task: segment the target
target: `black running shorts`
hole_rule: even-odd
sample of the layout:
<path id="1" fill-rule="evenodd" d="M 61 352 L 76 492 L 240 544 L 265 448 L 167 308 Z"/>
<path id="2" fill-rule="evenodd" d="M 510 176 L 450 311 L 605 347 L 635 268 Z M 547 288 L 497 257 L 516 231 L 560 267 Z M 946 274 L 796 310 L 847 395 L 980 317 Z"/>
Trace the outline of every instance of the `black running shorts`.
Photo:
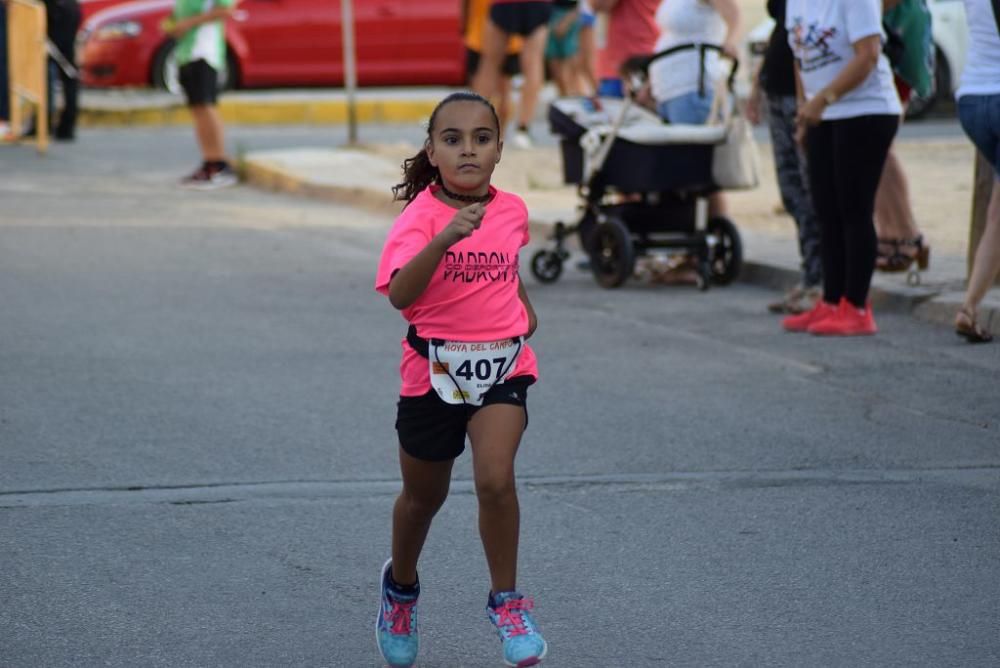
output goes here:
<path id="1" fill-rule="evenodd" d="M 496 404 L 506 404 L 524 407 L 525 413 L 525 428 L 528 420 L 526 404 L 528 387 L 535 382 L 531 376 L 518 376 L 496 385 L 487 392 L 481 406 L 452 405 L 441 400 L 434 389 L 421 396 L 401 396 L 398 403 L 396 426 L 401 448 L 412 457 L 426 461 L 446 461 L 456 458 L 464 451 L 468 421 L 481 407 Z"/>
<path id="2" fill-rule="evenodd" d="M 180 66 L 178 74 L 179 82 L 186 95 L 189 106 L 204 106 L 216 104 L 218 95 L 218 72 L 202 58 Z"/>
<path id="3" fill-rule="evenodd" d="M 515 34 L 527 37 L 540 27 L 548 25 L 552 12 L 552 6 L 549 0 L 535 0 L 520 2 L 495 2 L 490 8 L 489 16 L 493 23 L 509 35 Z"/>

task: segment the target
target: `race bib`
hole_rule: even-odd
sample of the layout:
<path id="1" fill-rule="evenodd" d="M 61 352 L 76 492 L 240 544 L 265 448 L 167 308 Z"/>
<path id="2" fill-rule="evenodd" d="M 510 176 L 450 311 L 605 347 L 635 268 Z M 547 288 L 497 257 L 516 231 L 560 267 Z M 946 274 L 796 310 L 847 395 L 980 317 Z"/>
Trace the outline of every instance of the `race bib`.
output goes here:
<path id="1" fill-rule="evenodd" d="M 486 393 L 495 385 L 504 381 L 513 370 L 523 347 L 523 342 L 521 337 L 489 342 L 431 341 L 429 347 L 428 354 L 431 384 L 441 399 L 450 404 L 480 406 Z"/>

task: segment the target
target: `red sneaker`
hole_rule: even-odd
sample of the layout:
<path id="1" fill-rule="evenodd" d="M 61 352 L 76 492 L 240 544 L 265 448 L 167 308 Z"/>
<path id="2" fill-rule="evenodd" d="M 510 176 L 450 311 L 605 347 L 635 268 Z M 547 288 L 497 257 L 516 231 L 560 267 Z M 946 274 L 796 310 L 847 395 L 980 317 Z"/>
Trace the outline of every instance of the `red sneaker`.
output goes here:
<path id="1" fill-rule="evenodd" d="M 837 310 L 833 316 L 814 323 L 808 327 L 807 331 L 812 334 L 822 336 L 847 336 L 874 335 L 877 331 L 870 303 L 867 303 L 863 309 L 859 309 L 843 298 Z"/>
<path id="2" fill-rule="evenodd" d="M 838 309 L 836 305 L 831 304 L 819 298 L 812 309 L 799 314 L 786 317 L 782 320 L 782 326 L 785 330 L 793 332 L 804 332 L 809 331 L 810 326 L 836 314 Z"/>

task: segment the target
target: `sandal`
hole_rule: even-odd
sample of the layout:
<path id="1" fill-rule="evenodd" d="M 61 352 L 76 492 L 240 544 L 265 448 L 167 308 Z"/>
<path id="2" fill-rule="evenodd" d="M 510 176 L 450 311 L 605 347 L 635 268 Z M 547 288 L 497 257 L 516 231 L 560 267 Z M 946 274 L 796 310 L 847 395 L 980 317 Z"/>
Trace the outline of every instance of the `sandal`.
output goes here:
<path id="1" fill-rule="evenodd" d="M 915 260 L 919 270 L 926 270 L 929 265 L 930 247 L 924 243 L 922 234 L 912 239 L 878 239 L 879 246 L 876 259 L 876 269 L 888 273 L 896 273 L 908 271 Z"/>
<path id="2" fill-rule="evenodd" d="M 970 343 L 982 343 L 991 342 L 993 338 L 992 334 L 978 324 L 974 310 L 962 307 L 956 316 L 955 325 L 956 334 L 964 338 Z"/>

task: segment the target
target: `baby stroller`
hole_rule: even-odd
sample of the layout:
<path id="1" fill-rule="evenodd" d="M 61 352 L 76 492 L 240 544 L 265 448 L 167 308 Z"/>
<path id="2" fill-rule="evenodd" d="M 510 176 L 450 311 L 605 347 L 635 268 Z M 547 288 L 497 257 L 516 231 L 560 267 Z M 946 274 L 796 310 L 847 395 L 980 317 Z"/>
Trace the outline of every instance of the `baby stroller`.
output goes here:
<path id="1" fill-rule="evenodd" d="M 721 189 L 713 175 L 713 158 L 716 147 L 726 141 L 728 124 L 678 125 L 665 124 L 657 114 L 634 103 L 635 92 L 642 86 L 648 66 L 653 60 L 685 49 L 722 50 L 712 45 L 687 44 L 642 59 L 639 70 L 629 78 L 629 94 L 624 100 L 571 98 L 555 100 L 547 111 L 551 131 L 560 137 L 564 183 L 579 185 L 580 217 L 574 225 L 555 224 L 552 248 L 537 251 L 531 259 L 531 273 L 543 284 L 557 281 L 569 256 L 564 241 L 577 233 L 597 283 L 606 289 L 620 286 L 635 273 L 636 259 L 655 251 L 661 254 L 684 254 L 696 261 L 699 288 L 706 289 L 713 283 L 725 286 L 738 276 L 742 263 L 742 244 L 737 226 L 725 217 L 708 218 L 707 196 Z M 738 62 L 734 62 L 729 76 L 718 91 L 732 93 Z"/>

